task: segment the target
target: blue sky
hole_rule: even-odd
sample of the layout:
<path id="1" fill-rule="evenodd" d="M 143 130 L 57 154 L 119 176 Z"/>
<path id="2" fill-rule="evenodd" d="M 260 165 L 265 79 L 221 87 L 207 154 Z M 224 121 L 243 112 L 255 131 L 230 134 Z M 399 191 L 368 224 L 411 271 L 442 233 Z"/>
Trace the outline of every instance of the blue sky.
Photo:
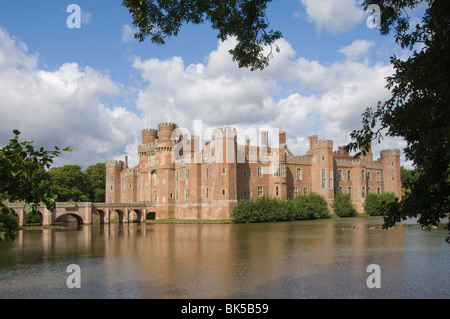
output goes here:
<path id="1" fill-rule="evenodd" d="M 149 125 L 153 127 L 167 119 L 166 108 L 170 106 L 170 120 L 191 131 L 195 120 L 202 121 L 203 128 L 230 126 L 257 129 L 264 126 L 287 131 L 288 147 L 297 155 L 307 151 L 309 135 L 319 135 L 319 139 L 334 139 L 334 147 L 348 143 L 350 131 L 361 127 L 360 116 L 365 108 L 389 97 L 384 78 L 393 72 L 388 59 L 393 55 L 408 55 L 396 46 L 391 36 L 380 36 L 378 29 L 367 27 L 367 15 L 355 0 L 275 0 L 269 6 L 267 14 L 271 27 L 283 33 L 283 38 L 278 44 L 282 51 L 274 54 L 270 67 L 263 71 L 252 72 L 237 68 L 227 51 L 233 46 L 233 39 L 219 44 L 216 32 L 207 25 L 185 25 L 178 36 L 168 39 L 164 46 L 153 45 L 149 40 L 140 43 L 132 38 L 132 19 L 127 9 L 121 6 L 122 0 L 49 0 L 43 1 L 24 0 L 20 1 L 1 1 L 0 7 L 0 143 L 7 143 L 13 129 L 20 129 L 24 138 L 46 147 L 71 145 L 75 151 L 56 160 L 56 165 L 71 163 L 86 166 L 111 159 L 121 159 L 127 154 L 133 163 L 137 163 L 137 146 L 140 142 L 140 131 Z M 71 3 L 78 4 L 82 11 L 81 29 L 70 29 L 65 22 L 70 14 L 66 10 Z M 383 144 L 374 146 L 375 156 L 383 148 L 402 148 L 406 144 L 400 139 L 386 139 Z"/>

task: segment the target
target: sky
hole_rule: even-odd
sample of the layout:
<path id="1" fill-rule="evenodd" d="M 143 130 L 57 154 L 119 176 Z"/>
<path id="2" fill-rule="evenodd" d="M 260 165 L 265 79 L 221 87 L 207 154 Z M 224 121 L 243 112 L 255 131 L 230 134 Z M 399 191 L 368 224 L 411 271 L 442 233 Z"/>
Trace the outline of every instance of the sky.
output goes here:
<path id="1" fill-rule="evenodd" d="M 158 123 L 170 121 L 189 132 L 194 132 L 194 123 L 201 123 L 202 132 L 215 127 L 233 127 L 245 130 L 267 128 L 286 132 L 288 148 L 296 155 L 305 155 L 309 145 L 309 136 L 316 135 L 321 139 L 334 141 L 334 149 L 351 141 L 350 132 L 362 128 L 361 115 L 365 109 L 389 98 L 385 78 L 394 72 L 389 60 L 392 55 L 407 56 L 410 52 L 401 50 L 394 42 L 392 35 L 383 36 L 367 22 L 369 14 L 361 9 L 359 2 L 354 0 L 275 0 L 269 4 L 267 15 L 271 28 L 282 32 L 283 38 L 277 42 L 280 52 L 274 51 L 269 67 L 261 72 L 238 68 L 228 52 L 236 44 L 233 38 L 221 43 L 208 23 L 201 25 L 184 25 L 179 35 L 168 39 L 163 46 L 151 43 L 150 39 L 140 42 L 135 39 L 131 15 L 120 0 L 23 0 L 0 2 L 0 145 L 6 145 L 17 128 L 21 133 L 20 140 L 33 140 L 35 145 L 51 149 L 55 146 L 73 148 L 73 152 L 61 154 L 53 165 L 77 164 L 83 168 L 96 163 L 128 157 L 131 166 L 138 164 L 137 146 L 141 143 L 141 130 L 147 127 L 156 128 Z M 374 158 L 383 149 L 403 148 L 407 144 L 400 138 L 387 138 L 373 145 Z M 70 28 L 67 21 L 75 11 L 67 10 L 70 4 L 77 4 L 81 10 L 80 28 Z M 402 156 L 401 163 L 409 169 L 413 165 Z"/>

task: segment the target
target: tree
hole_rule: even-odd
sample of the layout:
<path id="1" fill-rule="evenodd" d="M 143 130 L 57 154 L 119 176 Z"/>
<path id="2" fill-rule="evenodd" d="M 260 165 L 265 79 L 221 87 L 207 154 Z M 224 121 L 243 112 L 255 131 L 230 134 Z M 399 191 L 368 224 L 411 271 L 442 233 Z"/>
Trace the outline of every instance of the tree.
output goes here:
<path id="1" fill-rule="evenodd" d="M 210 22 L 213 29 L 218 30 L 218 37 L 223 41 L 230 37 L 235 37 L 239 43 L 230 51 L 234 61 L 238 62 L 239 67 L 246 67 L 252 70 L 263 69 L 268 65 L 272 52 L 264 54 L 264 47 L 273 45 L 276 40 L 281 38 L 282 34 L 278 31 L 268 30 L 269 24 L 265 11 L 270 0 L 255 0 L 251 1 L 245 0 L 188 0 L 184 1 L 166 0 L 124 0 L 122 5 L 127 7 L 133 18 L 133 24 L 140 30 L 134 36 L 140 41 L 144 41 L 146 37 L 150 35 L 152 43 L 165 44 L 165 38 L 178 35 L 181 27 L 184 23 L 202 24 L 206 21 Z"/>
<path id="2" fill-rule="evenodd" d="M 106 170 L 106 166 L 104 162 L 102 163 L 98 163 L 90 166 L 85 170 L 86 176 L 86 180 L 89 191 L 90 200 L 94 202 L 105 202 L 105 192 Z"/>
<path id="3" fill-rule="evenodd" d="M 337 216 L 342 217 L 354 217 L 358 215 L 358 214 L 352 202 L 351 196 L 342 192 L 338 192 L 335 196 L 332 206 L 334 212 Z"/>
<path id="4" fill-rule="evenodd" d="M 352 132 L 352 141 L 345 149 L 360 151 L 355 155 L 359 156 L 374 140 L 380 141 L 383 136 L 402 137 L 408 144 L 403 150 L 407 159 L 412 161 L 418 174 L 417 179 L 411 181 L 409 195 L 390 207 L 383 226 L 388 227 L 408 218 L 420 216 L 418 222 L 423 226 L 437 225 L 450 211 L 450 94 L 450 0 L 429 0 L 420 2 L 415 0 L 365 0 L 363 5 L 365 9 L 371 4 L 379 5 L 381 11 L 381 34 L 386 35 L 393 31 L 396 42 L 403 48 L 407 48 L 413 52 L 406 60 L 395 56 L 391 57 L 391 62 L 395 70 L 395 74 L 387 78 L 387 87 L 391 93 L 391 99 L 378 103 L 376 109 L 368 108 L 363 115 L 363 129 Z M 407 11 L 416 7 L 421 3 L 425 3 L 427 7 L 421 22 L 411 29 Z"/>
<path id="5" fill-rule="evenodd" d="M 60 202 L 88 202 L 90 199 L 86 179 L 86 174 L 81 169 L 80 165 L 66 165 L 59 167 L 52 167 L 48 172 L 49 176 L 48 185 L 49 189 L 55 194 L 57 194 L 57 200 Z"/>
<path id="6" fill-rule="evenodd" d="M 45 204 L 49 210 L 53 209 L 56 198 L 47 187 L 43 187 L 42 180 L 45 179 L 45 170 L 51 167 L 54 158 L 60 155 L 61 149 L 55 146 L 54 150 L 48 151 L 41 147 L 39 150 L 35 150 L 31 142 L 19 142 L 20 131 L 14 130 L 14 138 L 11 139 L 9 144 L 0 149 L 0 240 L 4 240 L 8 238 L 13 240 L 17 229 L 17 220 L 14 222 L 11 218 L 13 212 L 6 206 L 7 202 L 11 202 L 20 201 L 26 203 L 30 212 L 36 212 L 38 206 L 41 202 Z M 72 151 L 69 147 L 61 151 Z"/>
<path id="7" fill-rule="evenodd" d="M 384 216 L 388 208 L 391 203 L 395 203 L 396 198 L 394 193 L 387 193 L 385 192 L 380 194 L 372 193 L 367 194 L 364 204 L 364 211 L 371 216 Z"/>

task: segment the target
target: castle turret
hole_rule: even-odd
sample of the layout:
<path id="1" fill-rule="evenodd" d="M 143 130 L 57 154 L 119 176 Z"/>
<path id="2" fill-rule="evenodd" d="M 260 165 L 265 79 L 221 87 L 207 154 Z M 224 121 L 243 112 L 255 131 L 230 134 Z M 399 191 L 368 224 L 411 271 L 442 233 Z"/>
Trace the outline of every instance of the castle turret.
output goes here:
<path id="1" fill-rule="evenodd" d="M 323 195 L 330 203 L 334 198 L 334 175 L 333 140 L 318 140 L 316 136 L 310 136 L 310 149 L 307 153 L 313 157 L 312 161 L 313 163 L 311 170 L 312 186 L 312 191 Z"/>
<path id="2" fill-rule="evenodd" d="M 125 165 L 123 161 L 117 161 L 114 160 L 106 162 L 106 174 L 105 197 L 105 203 L 112 203 L 121 202 L 121 174 L 123 169 Z"/>
<path id="3" fill-rule="evenodd" d="M 174 123 L 160 123 L 159 125 L 158 123 L 159 139 L 171 139 L 172 137 L 172 133 L 177 127 L 178 126 Z"/>
<path id="4" fill-rule="evenodd" d="M 384 150 L 380 152 L 380 156 L 383 164 L 383 174 L 382 172 L 383 180 L 383 192 L 393 192 L 397 197 L 401 198 L 401 190 L 400 155 L 400 150 L 396 149 L 391 150 Z"/>
<path id="5" fill-rule="evenodd" d="M 157 130 L 153 129 L 145 129 L 143 130 L 142 131 L 142 144 L 148 144 L 154 141 L 158 138 L 158 134 Z"/>

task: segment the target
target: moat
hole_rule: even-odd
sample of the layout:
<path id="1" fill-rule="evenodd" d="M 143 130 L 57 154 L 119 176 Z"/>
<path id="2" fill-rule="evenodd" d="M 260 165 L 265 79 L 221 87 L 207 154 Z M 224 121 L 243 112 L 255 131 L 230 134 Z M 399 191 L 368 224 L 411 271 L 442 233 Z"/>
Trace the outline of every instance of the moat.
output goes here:
<path id="1" fill-rule="evenodd" d="M 71 225 L 66 229 L 49 229 L 20 231 L 16 242 L 0 242 L 0 298 L 242 298 L 450 298 L 450 245 L 444 241 L 449 232 L 443 226 L 424 232 L 414 219 L 387 230 L 381 230 L 382 218 L 358 218 L 253 224 L 120 224 L 81 226 Z M 66 282 L 68 276 L 67 267 L 72 264 L 79 264 L 81 272 L 81 288 L 68 289 Z M 366 268 L 372 264 L 380 265 L 381 288 L 368 288 L 366 281 L 370 275 Z"/>

